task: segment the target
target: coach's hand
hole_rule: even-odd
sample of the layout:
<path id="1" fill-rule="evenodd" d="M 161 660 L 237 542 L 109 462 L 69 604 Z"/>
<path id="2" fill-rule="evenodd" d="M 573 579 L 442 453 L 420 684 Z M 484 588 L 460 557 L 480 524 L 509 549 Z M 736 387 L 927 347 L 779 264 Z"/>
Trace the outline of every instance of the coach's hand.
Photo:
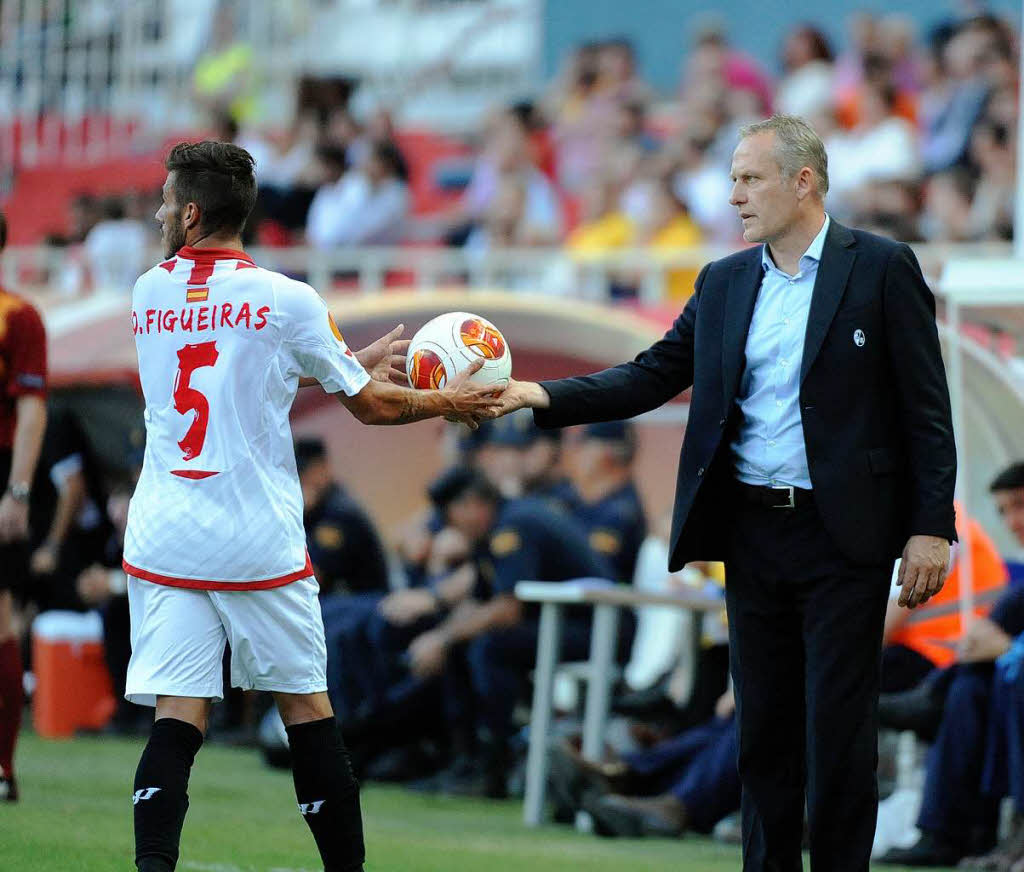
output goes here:
<path id="1" fill-rule="evenodd" d="M 445 636 L 438 631 L 434 630 L 421 634 L 409 646 L 410 668 L 414 676 L 422 679 L 434 676 L 441 672 L 445 664 L 447 656 L 447 642 Z"/>
<path id="2" fill-rule="evenodd" d="M 0 542 L 6 543 L 24 540 L 28 538 L 28 505 L 24 502 L 17 500 L 10 494 L 5 494 L 0 501 Z"/>
<path id="3" fill-rule="evenodd" d="M 502 389 L 497 389 L 492 385 L 480 385 L 470 381 L 471 376 L 481 369 L 484 362 L 482 358 L 473 361 L 471 365 L 456 375 L 442 390 L 449 404 L 449 409 L 445 416 L 446 420 L 455 423 L 464 423 L 472 429 L 477 429 L 480 421 L 496 418 L 503 414 L 501 405 Z"/>
<path id="4" fill-rule="evenodd" d="M 374 380 L 393 383 L 403 386 L 408 386 L 406 371 L 406 355 L 411 341 L 398 339 L 404 331 L 404 324 L 399 324 L 388 333 L 363 349 L 354 353 L 355 357 Z"/>
<path id="5" fill-rule="evenodd" d="M 950 550 L 949 542 L 943 538 L 924 535 L 915 535 L 910 537 L 903 553 L 897 583 L 902 588 L 899 598 L 899 605 L 911 608 L 924 603 L 941 590 L 948 570 Z"/>
<path id="6" fill-rule="evenodd" d="M 518 410 L 522 408 L 548 408 L 550 404 L 550 397 L 545 389 L 539 383 L 519 381 L 510 378 L 508 385 L 501 396 L 501 409 L 500 414 L 504 415 Z"/>

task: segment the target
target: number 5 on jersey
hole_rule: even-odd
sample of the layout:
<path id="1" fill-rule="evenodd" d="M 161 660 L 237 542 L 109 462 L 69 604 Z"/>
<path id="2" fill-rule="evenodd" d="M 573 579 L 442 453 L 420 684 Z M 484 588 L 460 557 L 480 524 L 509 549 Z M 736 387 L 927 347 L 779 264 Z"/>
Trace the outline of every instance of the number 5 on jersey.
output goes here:
<path id="1" fill-rule="evenodd" d="M 192 423 L 178 444 L 186 461 L 196 458 L 203 451 L 209 420 L 209 403 L 205 395 L 190 385 L 191 376 L 196 369 L 215 365 L 219 355 L 214 341 L 187 345 L 177 351 L 179 365 L 175 380 L 173 393 L 174 409 L 183 416 L 192 411 L 196 413 Z"/>

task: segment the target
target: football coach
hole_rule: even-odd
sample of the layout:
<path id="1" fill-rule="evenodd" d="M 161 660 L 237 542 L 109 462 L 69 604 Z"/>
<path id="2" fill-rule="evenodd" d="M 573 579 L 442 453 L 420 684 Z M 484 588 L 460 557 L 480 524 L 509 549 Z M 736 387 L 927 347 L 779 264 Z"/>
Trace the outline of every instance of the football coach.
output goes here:
<path id="1" fill-rule="evenodd" d="M 949 399 L 934 314 L 934 299 L 909 246 L 840 225 L 826 214 L 827 158 L 821 138 L 799 117 L 777 116 L 742 128 L 731 166 L 732 202 L 742 220 L 745 240 L 757 245 L 706 265 L 695 282 L 695 292 L 665 337 L 627 363 L 587 376 L 536 383 L 511 381 L 503 409 L 533 407 L 538 425 L 548 428 L 631 417 L 655 408 L 692 386 L 692 397 L 677 479 L 669 570 L 697 560 L 724 560 L 732 671 L 738 711 L 744 871 L 800 871 L 805 800 L 808 813 L 812 870 L 867 872 L 877 813 L 877 707 L 883 622 L 894 559 L 902 555 L 900 604 L 913 608 L 941 589 L 955 532 L 953 502 L 956 460 Z"/>

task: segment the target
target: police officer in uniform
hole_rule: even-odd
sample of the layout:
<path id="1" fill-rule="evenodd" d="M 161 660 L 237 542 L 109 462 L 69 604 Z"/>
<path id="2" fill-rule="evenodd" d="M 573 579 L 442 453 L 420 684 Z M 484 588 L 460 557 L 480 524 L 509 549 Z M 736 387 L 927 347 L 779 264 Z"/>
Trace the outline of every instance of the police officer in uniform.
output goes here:
<path id="1" fill-rule="evenodd" d="M 296 441 L 296 463 L 304 498 L 304 524 L 307 535 L 307 547 L 322 594 L 384 592 L 388 587 L 388 570 L 384 549 L 374 524 L 362 508 L 332 477 L 324 441 L 316 438 L 304 438 Z"/>
<path id="2" fill-rule="evenodd" d="M 646 534 L 646 522 L 642 504 L 633 478 L 632 465 L 636 447 L 635 432 L 631 424 L 619 421 L 590 424 L 583 429 L 583 436 L 574 453 L 574 462 L 579 473 L 581 497 L 574 513 L 587 531 L 591 546 L 613 564 L 616 579 L 623 583 L 631 583 L 638 553 Z"/>
<path id="3" fill-rule="evenodd" d="M 431 500 L 444 514 L 448 524 L 462 532 L 473 544 L 473 563 L 478 574 L 472 596 L 453 609 L 439 625 L 415 638 L 409 649 L 411 671 L 422 679 L 443 673 L 445 680 L 446 711 L 456 743 L 456 761 L 436 783 L 442 790 L 481 792 L 490 797 L 505 797 L 514 708 L 535 662 L 540 608 L 520 602 L 513 593 L 519 580 L 558 581 L 589 577 L 610 578 L 614 573 L 607 559 L 593 551 L 580 524 L 536 498 L 504 499 L 492 482 L 478 472 L 460 468 L 449 471 L 430 487 Z M 561 655 L 565 660 L 587 657 L 590 639 L 590 611 L 566 609 Z M 483 753 L 474 759 L 475 736 L 483 735 Z M 483 782 L 478 778 L 482 764 Z"/>

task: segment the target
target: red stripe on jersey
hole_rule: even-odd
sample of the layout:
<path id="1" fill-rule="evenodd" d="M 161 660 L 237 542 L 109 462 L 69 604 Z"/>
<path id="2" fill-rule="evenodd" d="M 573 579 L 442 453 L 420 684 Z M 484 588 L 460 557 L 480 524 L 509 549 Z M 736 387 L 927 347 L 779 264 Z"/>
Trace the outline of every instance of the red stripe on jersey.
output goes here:
<path id="1" fill-rule="evenodd" d="M 176 258 L 172 258 L 172 259 L 158 265 L 169 273 L 173 272 L 176 262 Z"/>
<path id="2" fill-rule="evenodd" d="M 196 470 L 170 470 L 171 474 L 188 479 L 199 480 L 211 477 L 220 473 L 216 471 Z"/>
<path id="3" fill-rule="evenodd" d="M 209 590 L 258 590 L 279 587 L 301 579 L 313 576 L 312 564 L 307 552 L 304 568 L 291 573 L 273 578 L 254 581 L 230 582 L 168 576 L 137 568 L 123 560 L 122 567 L 126 574 L 139 579 L 174 587 Z"/>
<path id="4" fill-rule="evenodd" d="M 187 281 L 187 285 L 192 286 L 204 286 L 212 274 L 215 266 L 215 261 L 207 261 L 201 262 L 197 261 L 192 270 Z"/>
<path id="5" fill-rule="evenodd" d="M 236 265 L 236 271 L 240 269 L 252 268 L 256 268 L 256 265 L 250 261 L 240 260 Z"/>

